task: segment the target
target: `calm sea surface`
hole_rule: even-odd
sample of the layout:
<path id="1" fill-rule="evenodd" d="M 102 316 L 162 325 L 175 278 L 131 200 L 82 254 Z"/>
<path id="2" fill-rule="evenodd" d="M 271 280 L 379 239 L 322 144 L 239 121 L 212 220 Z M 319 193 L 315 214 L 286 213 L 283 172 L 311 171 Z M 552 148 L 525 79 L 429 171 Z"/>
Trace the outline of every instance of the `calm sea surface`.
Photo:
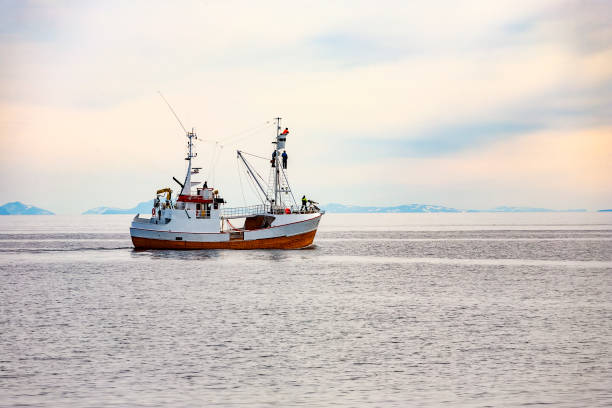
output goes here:
<path id="1" fill-rule="evenodd" d="M 325 215 L 313 248 L 290 251 L 133 251 L 128 231 L 131 216 L 0 216 L 0 406 L 66 407 L 317 406 L 377 407 L 436 406 L 470 407 L 507 406 L 603 407 L 612 405 L 612 214 L 594 213 L 556 214 L 459 214 Z"/>

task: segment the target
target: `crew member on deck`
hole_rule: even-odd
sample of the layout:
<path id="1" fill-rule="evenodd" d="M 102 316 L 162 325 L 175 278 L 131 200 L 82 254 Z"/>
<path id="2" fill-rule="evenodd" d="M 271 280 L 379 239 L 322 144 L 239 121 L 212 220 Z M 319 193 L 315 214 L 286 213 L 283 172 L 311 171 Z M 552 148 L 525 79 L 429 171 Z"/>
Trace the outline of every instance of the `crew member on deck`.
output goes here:
<path id="1" fill-rule="evenodd" d="M 302 204 L 301 210 L 306 210 L 307 208 L 307 200 L 305 195 L 303 195 L 302 200 L 301 198 Z"/>
<path id="2" fill-rule="evenodd" d="M 281 135 L 285 135 L 285 136 L 289 134 L 289 132 L 288 128 L 285 128 L 283 132 L 282 131 Z"/>
<path id="3" fill-rule="evenodd" d="M 286 152 L 287 151 L 283 151 L 282 156 L 281 154 L 282 159 L 282 163 L 283 169 L 287 169 L 287 162 L 288 156 Z"/>

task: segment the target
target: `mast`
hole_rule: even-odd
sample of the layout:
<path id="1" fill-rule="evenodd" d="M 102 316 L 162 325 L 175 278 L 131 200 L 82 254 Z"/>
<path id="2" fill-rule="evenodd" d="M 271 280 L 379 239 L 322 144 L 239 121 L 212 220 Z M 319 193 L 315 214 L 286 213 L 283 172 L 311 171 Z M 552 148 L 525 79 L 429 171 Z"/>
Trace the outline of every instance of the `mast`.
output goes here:
<path id="1" fill-rule="evenodd" d="M 279 159 L 280 153 L 278 140 L 279 138 L 281 126 L 280 125 L 281 117 L 275 118 L 277 124 L 276 135 L 276 141 L 272 143 L 274 143 L 276 152 L 275 159 L 274 186 L 274 190 L 275 196 L 274 200 L 275 205 L 280 207 L 282 203 L 279 203 L 280 196 L 279 187 L 280 180 L 279 173 L 279 166 L 280 164 Z"/>
<path id="2" fill-rule="evenodd" d="M 192 158 L 196 157 L 198 154 L 193 152 L 193 138 L 198 139 L 194 129 L 193 127 L 190 133 L 188 131 L 186 135 L 188 139 L 188 154 L 185 160 L 188 160 L 188 167 L 187 172 L 181 193 L 181 195 L 191 195 L 191 180 L 192 162 Z"/>
<path id="3" fill-rule="evenodd" d="M 282 166 L 282 156 L 280 152 L 285 149 L 287 134 L 281 133 L 281 117 L 273 118 L 276 122 L 276 139 L 271 143 L 275 145 L 273 152 L 273 157 L 267 183 L 261 179 L 264 185 L 259 182 L 254 170 L 246 160 L 242 154 L 246 152 L 237 151 L 238 158 L 242 160 L 250 177 L 256 182 L 257 186 L 262 192 L 266 201 L 270 203 L 272 211 L 284 208 L 285 205 L 283 195 L 288 199 L 293 201 L 293 205 L 297 205 L 290 186 L 286 171 Z M 290 197 L 286 197 L 290 194 Z"/>

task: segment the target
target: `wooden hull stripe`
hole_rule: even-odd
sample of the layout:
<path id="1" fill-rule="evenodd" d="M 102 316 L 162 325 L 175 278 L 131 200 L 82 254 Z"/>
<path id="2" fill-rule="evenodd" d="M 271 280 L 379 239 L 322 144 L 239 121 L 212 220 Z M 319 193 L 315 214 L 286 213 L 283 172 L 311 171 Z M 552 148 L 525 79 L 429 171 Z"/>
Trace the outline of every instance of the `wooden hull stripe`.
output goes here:
<path id="1" fill-rule="evenodd" d="M 132 241 L 136 249 L 298 249 L 306 247 L 312 244 L 317 230 L 313 230 L 308 232 L 296 235 L 252 240 L 243 240 L 216 242 L 182 241 L 175 241 L 136 237 L 132 237 Z"/>

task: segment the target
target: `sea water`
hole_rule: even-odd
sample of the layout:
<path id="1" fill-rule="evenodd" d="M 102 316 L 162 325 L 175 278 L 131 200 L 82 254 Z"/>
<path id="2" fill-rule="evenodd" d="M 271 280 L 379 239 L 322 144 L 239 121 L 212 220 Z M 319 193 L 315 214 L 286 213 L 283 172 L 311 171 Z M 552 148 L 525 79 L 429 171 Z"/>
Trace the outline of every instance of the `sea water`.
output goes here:
<path id="1" fill-rule="evenodd" d="M 549 405 L 560 407 L 602 407 L 612 405 L 612 215 L 600 213 L 555 213 L 547 214 L 325 214 L 313 247 L 301 250 L 134 251 L 128 233 L 131 216 L 0 216 L 0 406 L 65 407 L 317 406 L 387 407 L 463 407 Z"/>

